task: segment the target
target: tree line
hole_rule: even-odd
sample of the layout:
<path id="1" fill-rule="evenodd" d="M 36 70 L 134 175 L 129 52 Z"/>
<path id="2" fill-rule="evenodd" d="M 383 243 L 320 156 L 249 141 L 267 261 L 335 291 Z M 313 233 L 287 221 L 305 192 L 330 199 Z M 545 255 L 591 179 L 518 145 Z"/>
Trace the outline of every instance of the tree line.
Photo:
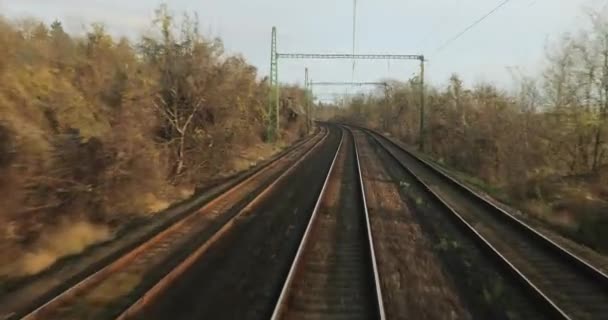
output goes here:
<path id="1" fill-rule="evenodd" d="M 197 14 L 173 15 L 165 4 L 157 9 L 149 30 L 137 40 L 110 36 L 102 24 L 91 24 L 83 35 L 69 34 L 58 20 L 49 25 L 32 19 L 12 21 L 0 16 L 0 160 L 0 192 L 5 195 L 0 213 L 0 249 L 4 252 L 17 243 L 23 247 L 36 240 L 46 227 L 57 223 L 64 217 L 77 217 L 105 225 L 118 226 L 131 215 L 146 212 L 154 200 L 172 202 L 182 197 L 183 189 L 206 183 L 231 169 L 231 162 L 243 148 L 263 143 L 266 130 L 268 98 L 268 80 L 259 78 L 257 70 L 241 56 L 226 54 L 221 39 L 209 39 L 201 34 Z M 287 108 L 282 108 L 282 137 L 292 140 L 304 134 L 304 121 L 293 116 Z M 289 88 L 297 100 L 292 104 L 302 104 L 301 88 Z"/>
<path id="2" fill-rule="evenodd" d="M 548 46 L 545 66 L 540 76 L 535 77 L 516 74 L 517 89 L 506 91 L 488 83 L 481 83 L 471 86 L 466 86 L 457 74 L 452 75 L 445 86 L 426 86 L 425 152 L 439 162 L 459 171 L 484 188 L 525 210 L 566 230 L 592 246 L 608 249 L 608 242 L 599 235 L 608 228 L 608 16 L 600 11 L 589 14 L 589 26 L 577 33 L 564 35 L 560 40 Z M 420 85 L 418 77 L 405 82 L 392 81 L 386 89 L 372 94 L 353 98 L 348 108 L 332 110 L 338 119 L 372 127 L 387 132 L 412 145 L 419 144 Z"/>

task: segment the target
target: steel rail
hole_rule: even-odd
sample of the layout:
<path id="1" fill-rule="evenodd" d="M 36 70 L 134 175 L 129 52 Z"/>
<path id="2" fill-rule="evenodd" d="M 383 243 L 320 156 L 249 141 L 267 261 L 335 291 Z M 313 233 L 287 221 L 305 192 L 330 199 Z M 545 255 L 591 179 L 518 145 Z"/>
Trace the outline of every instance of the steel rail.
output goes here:
<path id="1" fill-rule="evenodd" d="M 150 226 L 143 226 L 148 229 L 136 239 L 128 241 L 125 245 L 92 262 L 89 267 L 84 268 L 80 271 L 74 272 L 71 276 L 63 278 L 65 282 L 57 282 L 57 278 L 52 280 L 53 285 L 36 289 L 32 289 L 41 278 L 36 278 L 23 284 L 23 286 L 0 296 L 0 319 L 7 320 L 21 318 L 70 288 L 76 285 L 85 278 L 89 276 L 128 253 L 189 215 L 195 210 L 203 206 L 257 173 L 271 166 L 307 142 L 325 133 L 326 128 L 317 129 L 314 134 L 306 138 L 298 140 L 294 145 L 280 152 L 267 161 L 250 170 L 230 178 L 226 181 L 216 185 L 198 195 L 174 205 L 159 214 L 167 213 L 167 217 L 162 218 Z M 42 281 L 51 277 L 52 273 L 41 273 Z"/>
<path id="2" fill-rule="evenodd" d="M 416 155 L 391 139 L 384 136 L 372 130 L 366 129 L 374 134 L 378 135 L 388 141 L 393 145 L 421 163 L 428 168 L 440 174 L 442 178 L 447 180 L 452 184 L 464 190 L 492 209 L 500 214 L 510 222 L 522 228 L 531 235 L 545 243 L 548 248 L 559 254 L 569 262 L 581 268 L 587 274 L 592 277 L 602 285 L 608 291 L 608 275 L 584 259 L 560 245 L 551 239 L 544 235 L 528 224 L 484 197 L 470 187 L 455 179 L 442 168 L 431 162 Z"/>
<path id="3" fill-rule="evenodd" d="M 282 181 L 298 167 L 321 143 L 325 139 L 322 139 L 310 149 L 297 161 L 286 170 L 259 194 L 234 216 L 228 221 L 207 241 L 203 244 L 191 255 L 165 276 L 133 304 L 126 309 L 116 320 L 124 320 L 133 318 L 148 305 L 153 302 L 169 287 L 171 283 L 186 271 L 190 267 L 218 240 L 232 228 L 240 217 L 252 211 L 254 207 L 260 203 L 270 195 L 274 191 L 277 184 Z M 329 134 L 329 129 L 325 136 L 326 138 Z"/>
<path id="4" fill-rule="evenodd" d="M 239 188 L 261 176 L 269 169 L 278 164 L 279 160 L 284 159 L 298 150 L 321 134 L 323 136 L 317 141 L 293 164 L 269 185 L 263 187 L 263 191 L 254 198 L 250 203 L 256 201 L 280 180 L 284 178 L 288 172 L 290 172 L 296 167 L 314 150 L 324 141 L 329 134 L 329 130 L 322 133 L 321 132 L 300 144 L 296 148 L 273 161 L 260 170 L 230 188 L 199 209 L 189 214 L 116 260 L 106 265 L 96 272 L 88 276 L 76 284 L 65 290 L 21 318 L 25 320 L 43 319 L 41 317 L 45 312 L 49 311 L 67 301 L 89 286 L 93 286 L 97 283 L 108 277 L 114 272 L 129 264 L 130 261 L 173 232 L 177 232 L 184 223 L 193 217 L 199 212 L 217 203 L 229 195 L 239 190 Z M 162 282 L 164 288 L 167 284 L 168 277 L 174 278 L 175 273 L 171 274 L 177 269 L 181 274 L 184 270 L 183 263 L 191 264 L 195 262 L 189 256 L 153 286 L 154 295 L 149 294 L 150 290 L 134 304 L 139 306 L 150 302 L 152 296 L 156 297 L 160 292 L 158 285 Z M 200 256 L 208 247 L 207 242 L 213 242 L 220 238 L 215 236 L 219 233 L 221 234 L 226 231 L 226 224 L 230 224 L 236 216 L 225 223 L 224 226 L 202 245 L 205 249 L 200 252 L 200 246 L 194 254 Z M 126 310 L 131 314 L 134 310 L 133 304 Z M 120 317 L 124 316 L 125 312 L 123 312 Z M 237 215 L 241 214 L 243 209 Z"/>
<path id="5" fill-rule="evenodd" d="M 369 215 L 366 197 L 365 186 L 363 180 L 362 172 L 360 164 L 360 160 L 357 143 L 354 135 L 351 129 L 348 128 L 353 138 L 353 143 L 355 147 L 357 170 L 358 172 L 359 184 L 362 195 L 362 199 L 364 207 L 366 225 L 369 245 L 371 253 L 372 265 L 374 276 L 374 282 L 376 291 L 377 301 L 380 317 L 378 318 L 382 320 L 386 319 L 386 315 L 384 307 L 380 282 L 380 278 L 378 269 L 374 243 L 372 234 L 371 225 L 371 220 Z"/>
<path id="6" fill-rule="evenodd" d="M 288 302 L 297 272 L 304 261 L 304 253 L 311 240 L 311 234 L 315 224 L 322 204 L 326 195 L 326 190 L 333 173 L 336 162 L 343 147 L 345 138 L 343 133 L 342 139 L 334 157 L 329 171 L 327 175 L 322 189 L 320 193 L 297 251 L 282 289 L 271 318 L 273 320 L 277 320 L 281 318 L 287 307 Z M 357 181 L 358 187 L 361 192 L 361 202 L 364 208 L 365 231 L 366 237 L 366 244 L 369 248 L 369 258 L 371 263 L 373 276 L 375 296 L 375 306 L 377 307 L 378 319 L 386 319 L 382 296 L 379 276 L 369 216 L 360 166 L 358 151 L 353 135 L 352 143 L 353 143 L 355 154 L 355 161 L 357 169 Z M 344 127 L 344 132 L 348 131 L 352 136 L 352 132 Z"/>
<path id="7" fill-rule="evenodd" d="M 372 130 L 361 129 L 366 133 L 394 159 L 397 163 L 420 183 L 426 191 L 436 198 L 469 233 L 474 236 L 483 247 L 491 252 L 495 258 L 515 276 L 526 289 L 538 299 L 556 319 L 574 319 L 573 315 L 565 311 L 558 302 L 553 299 L 528 277 L 525 272 L 514 265 L 505 254 L 498 249 L 488 240 L 441 195 L 436 191 L 417 174 L 411 169 L 388 147 L 378 137 L 386 141 L 399 150 L 404 152 L 431 170 L 473 196 L 475 200 L 490 207 L 496 212 L 502 213 L 510 221 L 526 232 L 530 236 L 552 252 L 558 254 L 557 258 L 566 258 L 567 262 L 573 263 L 576 268 L 588 276 L 590 272 L 598 272 L 590 275 L 599 281 L 601 286 L 605 289 L 605 275 L 600 271 L 575 255 L 538 232 L 522 221 L 486 199 L 475 191 L 453 178 L 441 169 L 426 160 L 419 157 L 394 141 Z"/>
<path id="8" fill-rule="evenodd" d="M 303 236 L 283 286 L 270 320 L 279 320 L 282 313 L 285 309 L 291 286 L 295 277 L 295 274 L 299 264 L 302 259 L 303 253 L 309 240 L 312 228 L 322 202 L 323 196 L 332 175 L 336 162 L 344 141 L 344 134 L 342 133 L 341 139 L 329 169 L 310 218 Z"/>

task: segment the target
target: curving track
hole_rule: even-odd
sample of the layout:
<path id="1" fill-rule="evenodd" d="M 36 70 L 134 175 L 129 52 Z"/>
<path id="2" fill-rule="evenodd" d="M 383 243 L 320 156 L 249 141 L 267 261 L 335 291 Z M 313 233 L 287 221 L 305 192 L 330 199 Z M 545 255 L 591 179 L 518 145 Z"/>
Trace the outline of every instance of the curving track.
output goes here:
<path id="1" fill-rule="evenodd" d="M 598 269 L 539 233 L 516 217 L 498 207 L 481 195 L 452 178 L 442 169 L 411 152 L 406 148 L 390 139 L 370 130 L 362 130 L 367 134 L 380 146 L 385 150 L 440 203 L 452 213 L 452 218 L 473 237 L 486 252 L 499 261 L 506 270 L 537 299 L 539 308 L 556 319 L 608 319 L 608 277 Z"/>
<path id="2" fill-rule="evenodd" d="M 343 137 L 328 174 L 282 290 L 271 319 L 385 319 L 373 244 L 357 148 L 351 133 L 343 129 Z"/>

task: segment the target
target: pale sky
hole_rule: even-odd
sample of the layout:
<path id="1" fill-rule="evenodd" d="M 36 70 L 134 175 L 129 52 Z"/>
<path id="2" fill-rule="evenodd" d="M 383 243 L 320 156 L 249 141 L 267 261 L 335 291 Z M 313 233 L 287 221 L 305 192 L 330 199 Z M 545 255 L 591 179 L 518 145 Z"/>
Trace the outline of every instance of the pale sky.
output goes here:
<path id="1" fill-rule="evenodd" d="M 576 32 L 587 22 L 585 8 L 599 8 L 608 2 L 597 0 L 513 0 L 458 40 L 440 52 L 434 52 L 446 41 L 501 2 L 503 0 L 357 0 L 357 53 L 424 54 L 430 60 L 427 69 L 428 81 L 437 85 L 444 85 L 451 73 L 458 73 L 469 86 L 484 80 L 505 87 L 512 85 L 512 77 L 507 69 L 516 68 L 532 76 L 541 70 L 548 41 L 556 40 L 566 31 Z M 228 52 L 242 54 L 247 60 L 258 68 L 260 76 L 268 75 L 271 26 L 278 27 L 278 52 L 335 53 L 350 53 L 352 49 L 352 22 L 353 0 L 172 0 L 167 2 L 174 13 L 186 11 L 198 13 L 204 34 L 221 37 Z M 149 28 L 154 10 L 161 1 L 145 0 L 0 0 L 0 13 L 8 18 L 35 17 L 48 22 L 59 18 L 69 31 L 81 31 L 83 25 L 93 22 L 103 22 L 114 35 L 126 35 L 133 38 Z M 312 80 L 317 81 L 351 81 L 352 61 L 325 61 L 287 60 L 280 63 L 280 82 L 303 83 L 305 66 L 309 67 Z M 354 81 L 374 81 L 388 77 L 404 81 L 418 70 L 418 62 L 358 61 Z M 345 89 L 326 88 L 316 93 L 344 92 Z"/>

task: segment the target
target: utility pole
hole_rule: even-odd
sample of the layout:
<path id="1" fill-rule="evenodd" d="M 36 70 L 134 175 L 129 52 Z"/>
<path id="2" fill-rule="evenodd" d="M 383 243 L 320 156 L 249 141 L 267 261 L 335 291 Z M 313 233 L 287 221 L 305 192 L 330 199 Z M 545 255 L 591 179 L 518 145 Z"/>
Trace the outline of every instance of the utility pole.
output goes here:
<path id="1" fill-rule="evenodd" d="M 275 140 L 278 136 L 280 132 L 279 129 L 279 105 L 280 97 L 278 79 L 278 61 L 276 27 L 272 27 L 271 44 L 271 57 L 270 68 L 269 91 L 268 123 L 267 134 L 268 135 L 267 139 L 271 141 Z"/>
<path id="2" fill-rule="evenodd" d="M 309 90 L 309 81 L 308 77 L 309 77 L 308 69 L 306 66 L 305 71 L 305 105 L 307 133 L 309 134 L 311 129 L 311 121 L 310 111 Z"/>
<path id="3" fill-rule="evenodd" d="M 268 114 L 269 116 L 268 131 L 269 141 L 279 134 L 279 112 L 280 90 L 278 79 L 278 61 L 281 59 L 342 59 L 357 60 L 361 59 L 370 60 L 419 60 L 421 63 L 421 77 L 420 81 L 421 91 L 420 147 L 422 150 L 424 147 L 424 99 L 425 94 L 424 89 L 424 56 L 420 55 L 388 54 L 355 54 L 355 52 L 349 53 L 324 53 L 320 54 L 310 53 L 277 53 L 277 34 L 276 27 L 272 27 L 271 58 L 269 106 Z M 315 106 L 310 106 L 313 110 L 310 114 L 314 120 Z M 310 83 L 309 90 L 312 92 L 313 83 Z"/>
<path id="4" fill-rule="evenodd" d="M 311 104 L 314 99 L 313 82 L 313 80 L 311 79 L 309 79 L 309 83 L 308 87 L 310 92 L 311 102 Z M 312 123 L 312 119 L 316 118 L 315 117 L 315 111 L 314 106 L 311 106 L 311 125 Z"/>
<path id="5" fill-rule="evenodd" d="M 425 146 L 425 95 L 424 72 L 424 56 L 420 56 L 420 104 L 420 116 L 419 139 L 419 148 L 423 153 Z"/>
<path id="6" fill-rule="evenodd" d="M 391 93 L 391 87 L 390 87 L 387 82 L 384 86 L 385 103 L 385 107 L 389 110 L 390 110 L 391 103 L 390 99 Z M 388 118 L 387 120 L 384 116 L 382 119 L 382 130 L 384 131 L 388 131 Z"/>

